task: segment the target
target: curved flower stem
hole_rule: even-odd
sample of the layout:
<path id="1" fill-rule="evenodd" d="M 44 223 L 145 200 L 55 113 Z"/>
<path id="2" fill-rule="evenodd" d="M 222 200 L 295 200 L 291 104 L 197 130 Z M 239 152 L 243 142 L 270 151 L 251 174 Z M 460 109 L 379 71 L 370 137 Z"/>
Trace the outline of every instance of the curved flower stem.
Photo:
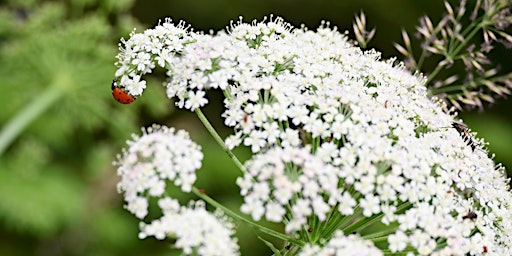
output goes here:
<path id="1" fill-rule="evenodd" d="M 383 230 L 378 231 L 370 234 L 361 236 L 363 239 L 372 241 L 374 243 L 382 241 L 387 241 L 389 235 L 394 233 L 397 231 L 398 227 L 394 226 L 393 227 Z"/>
<path id="2" fill-rule="evenodd" d="M 299 246 L 303 246 L 304 242 L 300 240 L 287 236 L 281 233 L 263 226 L 259 224 L 249 220 L 239 215 L 216 201 L 212 198 L 205 194 L 200 192 L 198 188 L 194 187 L 192 189 L 193 193 L 211 205 L 222 210 L 225 214 L 238 221 L 247 224 L 255 229 L 272 236 L 282 240 L 287 241 L 294 244 Z"/>
<path id="3" fill-rule="evenodd" d="M 0 155 L 2 155 L 6 149 L 17 136 L 33 121 L 42 113 L 48 109 L 56 100 L 60 98 L 60 97 L 63 92 L 61 88 L 57 86 L 49 86 L 45 91 L 40 94 L 24 108 L 1 129 L 0 134 Z"/>
<path id="4" fill-rule="evenodd" d="M 238 168 L 244 173 L 246 173 L 247 172 L 245 168 L 238 158 L 237 158 L 231 150 L 227 148 L 223 140 L 222 139 L 210 123 L 206 117 L 199 108 L 195 108 L 195 112 L 201 121 L 208 131 L 219 145 L 220 145 L 233 161 Z"/>
<path id="5" fill-rule="evenodd" d="M 216 201 L 212 198 L 202 193 L 194 186 L 192 192 L 211 205 L 222 210 L 229 216 L 237 221 L 245 223 L 254 228 L 262 232 L 272 236 L 289 242 L 300 246 L 304 246 L 304 241 L 290 237 L 276 231 L 263 226 L 249 220 L 237 214 Z M 196 108 L 195 112 L 203 124 L 216 141 L 224 150 L 229 156 L 241 171 L 245 173 L 246 169 L 236 156 L 234 155 L 232 151 L 227 148 L 222 139 L 199 108 Z"/>

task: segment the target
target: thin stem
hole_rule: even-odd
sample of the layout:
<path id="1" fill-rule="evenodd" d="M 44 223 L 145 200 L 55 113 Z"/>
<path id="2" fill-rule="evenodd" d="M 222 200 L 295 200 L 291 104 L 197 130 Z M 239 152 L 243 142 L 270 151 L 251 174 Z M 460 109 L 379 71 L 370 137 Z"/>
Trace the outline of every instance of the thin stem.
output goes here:
<path id="1" fill-rule="evenodd" d="M 344 217 L 339 224 L 339 226 L 346 234 L 345 229 L 347 228 L 354 222 L 358 220 L 355 220 L 362 217 L 363 208 L 362 210 L 358 204 L 354 209 L 352 214 Z"/>
<path id="2" fill-rule="evenodd" d="M 330 238 L 335 231 L 339 229 L 341 223 L 344 217 L 343 216 L 338 210 L 338 205 L 336 205 L 336 206 L 332 208 L 330 216 L 325 222 L 326 224 L 322 229 L 322 234 L 319 236 L 322 238 Z"/>
<path id="3" fill-rule="evenodd" d="M 461 91 L 467 87 L 463 85 L 451 85 L 453 86 L 440 87 L 435 89 L 431 89 L 430 91 L 433 95 L 437 95 L 441 93 L 445 93 L 455 91 Z"/>
<path id="4" fill-rule="evenodd" d="M 370 234 L 364 235 L 361 237 L 367 240 L 375 241 L 379 241 L 376 239 L 378 239 L 382 237 L 386 237 L 386 238 L 391 234 L 395 233 L 397 231 L 398 227 L 395 225 L 393 226 L 388 227 L 390 228 L 383 229 L 377 232 L 374 232 Z"/>
<path id="5" fill-rule="evenodd" d="M 347 227 L 343 229 L 343 232 L 349 234 L 347 233 L 351 233 L 355 231 L 363 229 L 369 225 L 370 225 L 381 219 L 384 215 L 382 212 L 381 214 L 373 215 L 370 217 L 364 217 L 358 220 Z"/>
<path id="6" fill-rule="evenodd" d="M 481 18 L 479 22 L 472 22 L 461 34 L 461 35 L 465 40 L 455 47 L 453 51 L 452 50 L 453 55 L 455 55 L 460 51 L 462 50 L 462 46 L 463 48 L 476 34 L 478 32 L 485 26 L 483 18 Z"/>
<path id="7" fill-rule="evenodd" d="M 441 70 L 445 68 L 445 66 L 443 65 L 437 65 L 434 71 L 430 73 L 430 75 L 428 77 L 426 82 L 425 83 L 426 87 L 427 85 L 427 88 L 430 83 Z"/>
<path id="8" fill-rule="evenodd" d="M 62 95 L 63 91 L 59 86 L 49 86 L 44 92 L 40 94 L 31 101 L 28 101 L 28 105 L 27 105 L 13 118 L 4 126 L 0 132 L 0 155 L 2 155 L 6 149 L 19 134 L 24 131 L 27 126 L 33 121 L 42 113 L 46 110 Z"/>
<path id="9" fill-rule="evenodd" d="M 238 221 L 246 224 L 262 232 L 282 240 L 287 241 L 296 245 L 300 246 L 304 246 L 304 241 L 299 240 L 285 235 L 276 231 L 263 226 L 259 224 L 249 220 L 241 216 L 217 202 L 217 201 L 205 194 L 200 192 L 198 188 L 194 187 L 192 189 L 193 193 L 211 205 L 222 210 L 225 214 Z"/>
<path id="10" fill-rule="evenodd" d="M 245 168 L 238 158 L 237 158 L 231 150 L 227 148 L 223 140 L 222 139 L 210 123 L 206 117 L 199 108 L 196 108 L 195 111 L 201 121 L 208 131 L 212 136 L 215 140 L 223 149 L 233 161 L 238 168 L 244 173 L 246 173 L 247 172 Z"/>
<path id="11" fill-rule="evenodd" d="M 478 32 L 484 27 L 485 27 L 484 20 L 483 20 L 479 22 L 474 22 L 469 25 L 461 34 L 463 36 L 464 40 L 464 41 L 459 44 L 455 43 L 458 41 L 455 41 L 451 44 L 447 47 L 449 47 L 448 52 L 445 54 L 451 57 L 450 58 L 455 59 L 457 58 L 459 53 L 462 49 L 476 34 Z M 443 65 L 438 65 L 435 70 L 431 73 L 427 79 L 426 85 L 428 85 L 433 79 L 444 67 Z"/>

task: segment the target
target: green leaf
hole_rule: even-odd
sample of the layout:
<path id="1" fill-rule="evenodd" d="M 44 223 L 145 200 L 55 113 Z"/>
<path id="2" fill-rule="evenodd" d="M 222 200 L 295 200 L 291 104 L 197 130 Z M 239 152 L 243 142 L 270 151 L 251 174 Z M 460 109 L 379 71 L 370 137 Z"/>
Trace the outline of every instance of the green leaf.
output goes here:
<path id="1" fill-rule="evenodd" d="M 266 246 L 272 250 L 274 254 L 272 255 L 278 256 L 282 256 L 281 252 L 270 242 L 264 239 L 260 236 L 257 237 L 266 245 Z"/>

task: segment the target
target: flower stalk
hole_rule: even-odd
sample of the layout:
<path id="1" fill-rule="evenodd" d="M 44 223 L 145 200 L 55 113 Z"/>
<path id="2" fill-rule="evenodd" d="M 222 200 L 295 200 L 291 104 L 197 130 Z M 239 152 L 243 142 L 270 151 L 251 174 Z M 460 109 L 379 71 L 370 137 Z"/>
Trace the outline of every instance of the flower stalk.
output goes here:
<path id="1" fill-rule="evenodd" d="M 194 110 L 198 117 L 210 134 L 212 136 L 219 146 L 221 146 L 223 149 L 228 155 L 232 160 L 233 162 L 239 169 L 242 173 L 246 172 L 245 168 L 238 158 L 236 156 L 231 150 L 227 148 L 224 142 L 220 136 L 213 127 L 206 117 L 199 108 L 198 108 Z"/>

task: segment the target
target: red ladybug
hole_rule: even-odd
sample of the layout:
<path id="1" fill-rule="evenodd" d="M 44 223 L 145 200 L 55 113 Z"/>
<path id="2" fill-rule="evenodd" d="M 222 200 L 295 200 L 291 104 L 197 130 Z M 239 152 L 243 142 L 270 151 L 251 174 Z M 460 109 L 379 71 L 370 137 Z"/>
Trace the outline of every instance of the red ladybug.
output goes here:
<path id="1" fill-rule="evenodd" d="M 136 98 L 132 96 L 120 88 L 116 85 L 117 79 L 114 79 L 112 83 L 111 90 L 112 88 L 112 94 L 115 100 L 122 104 L 129 104 L 133 102 Z"/>

